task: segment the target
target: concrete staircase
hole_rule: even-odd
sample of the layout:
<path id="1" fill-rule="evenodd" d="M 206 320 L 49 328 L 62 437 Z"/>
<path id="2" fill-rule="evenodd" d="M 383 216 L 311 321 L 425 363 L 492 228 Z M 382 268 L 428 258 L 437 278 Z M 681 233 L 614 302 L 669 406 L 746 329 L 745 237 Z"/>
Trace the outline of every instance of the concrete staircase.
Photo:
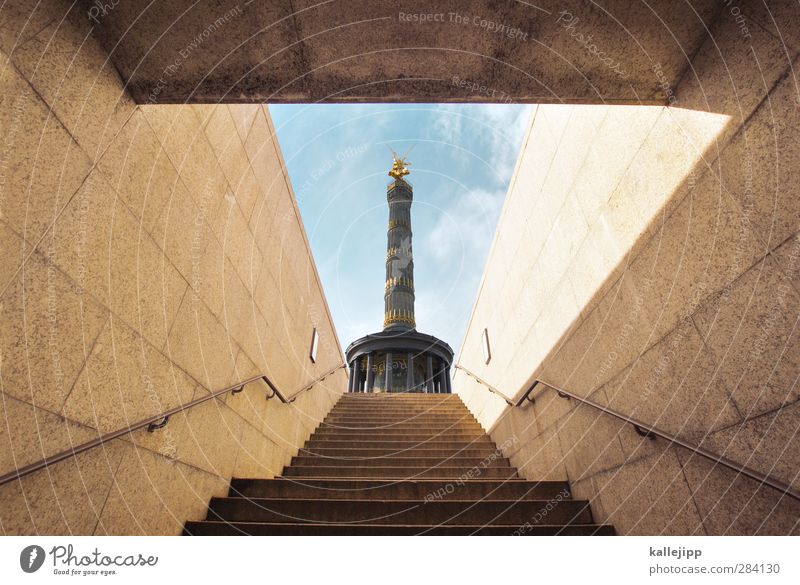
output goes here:
<path id="1" fill-rule="evenodd" d="M 523 481 L 455 394 L 347 394 L 343 396 L 278 479 L 233 479 L 228 497 L 212 498 L 205 521 L 185 523 L 185 535 L 407 535 L 424 534 L 447 535 L 556 535 L 614 534 L 613 527 L 594 524 L 588 502 L 571 499 L 568 482 Z"/>

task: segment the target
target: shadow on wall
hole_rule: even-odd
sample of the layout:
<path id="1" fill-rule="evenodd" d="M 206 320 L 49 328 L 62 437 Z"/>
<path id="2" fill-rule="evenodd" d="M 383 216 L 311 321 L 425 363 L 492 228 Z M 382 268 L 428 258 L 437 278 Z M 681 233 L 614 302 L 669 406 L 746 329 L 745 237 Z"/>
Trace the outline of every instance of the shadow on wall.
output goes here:
<path id="1" fill-rule="evenodd" d="M 746 43 L 737 33 L 736 22 L 722 16 L 672 95 L 671 107 L 583 106 L 538 106 L 521 154 L 458 363 L 512 397 L 538 377 L 776 478 L 797 490 L 800 485 L 800 394 L 796 386 L 800 352 L 795 326 L 800 310 L 800 202 L 792 189 L 800 163 L 796 86 L 790 74 L 800 43 L 787 34 L 784 45 L 762 19 Z M 799 503 L 682 449 L 641 438 L 630 426 L 547 391 L 535 405 L 514 409 L 461 373 L 453 386 L 498 444 L 516 436 L 510 458 L 529 479 L 571 479 L 576 495 L 589 498 L 601 521 L 614 524 L 621 533 L 788 533 L 798 530 Z M 480 347 L 482 329 L 488 329 L 492 344 L 492 360 L 486 365 Z"/>
<path id="2" fill-rule="evenodd" d="M 0 476 L 263 372 L 288 396 L 344 361 L 265 105 L 136 105 L 93 36 L 84 11 L 55 2 L 17 3 L 3 7 L 0 35 L 0 86 L 2 90 L 0 165 L 0 420 Z M 177 534 L 186 520 L 204 516 L 210 496 L 226 494 L 231 476 L 273 477 L 285 466 L 347 386 L 344 369 L 288 405 L 264 400 L 264 391 L 254 388 L 222 400 L 211 400 L 176 416 L 158 433 L 139 431 L 0 487 L 0 529 L 6 534 Z M 314 329 L 321 335 L 316 361 L 309 359 L 309 347 Z"/>

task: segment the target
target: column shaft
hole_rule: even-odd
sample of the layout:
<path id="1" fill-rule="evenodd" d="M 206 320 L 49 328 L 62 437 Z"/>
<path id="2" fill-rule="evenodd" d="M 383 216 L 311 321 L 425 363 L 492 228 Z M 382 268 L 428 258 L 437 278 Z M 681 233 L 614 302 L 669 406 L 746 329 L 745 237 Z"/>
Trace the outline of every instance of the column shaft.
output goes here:
<path id="1" fill-rule="evenodd" d="M 444 364 L 439 372 L 439 393 L 446 393 L 446 369 Z"/>
<path id="2" fill-rule="evenodd" d="M 361 369 L 361 357 L 355 359 L 355 364 L 356 368 L 355 372 L 355 376 L 354 391 L 357 392 L 362 392 L 362 385 L 363 377 Z"/>
<path id="3" fill-rule="evenodd" d="M 429 353 L 426 356 L 426 379 L 425 384 L 427 393 L 434 393 L 434 377 L 433 370 L 432 357 Z"/>
<path id="4" fill-rule="evenodd" d="M 413 368 L 413 353 L 408 351 L 406 358 L 407 375 L 406 380 L 406 391 L 412 391 L 414 383 Z"/>
<path id="5" fill-rule="evenodd" d="M 353 360 L 350 365 L 350 375 L 348 389 L 350 393 L 354 392 L 355 384 L 355 379 L 356 373 L 355 368 L 356 360 Z"/>
<path id="6" fill-rule="evenodd" d="M 387 351 L 386 355 L 385 370 L 385 386 L 384 390 L 387 392 L 391 392 L 392 370 L 392 353 Z"/>
<path id="7" fill-rule="evenodd" d="M 374 382 L 373 359 L 373 354 L 370 352 L 367 357 L 367 366 L 366 385 L 365 392 L 373 392 Z"/>

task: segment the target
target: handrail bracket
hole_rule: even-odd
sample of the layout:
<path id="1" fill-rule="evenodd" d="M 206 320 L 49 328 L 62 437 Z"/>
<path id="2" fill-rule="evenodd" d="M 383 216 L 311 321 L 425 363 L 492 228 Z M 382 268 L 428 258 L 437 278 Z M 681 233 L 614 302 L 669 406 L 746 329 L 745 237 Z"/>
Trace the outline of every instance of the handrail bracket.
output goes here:
<path id="1" fill-rule="evenodd" d="M 652 441 L 656 440 L 657 436 L 652 430 L 643 428 L 637 424 L 632 423 L 633 428 L 637 434 Z"/>
<path id="2" fill-rule="evenodd" d="M 169 421 L 169 415 L 166 415 L 161 420 L 149 423 L 147 427 L 147 432 L 153 433 L 155 431 L 165 427 Z"/>

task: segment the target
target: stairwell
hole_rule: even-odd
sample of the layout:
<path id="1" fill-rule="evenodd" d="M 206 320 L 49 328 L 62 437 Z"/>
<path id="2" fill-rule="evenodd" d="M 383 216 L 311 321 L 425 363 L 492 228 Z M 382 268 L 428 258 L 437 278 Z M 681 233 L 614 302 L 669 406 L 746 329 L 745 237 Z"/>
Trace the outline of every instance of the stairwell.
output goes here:
<path id="1" fill-rule="evenodd" d="M 205 521 L 186 522 L 184 534 L 193 535 L 612 535 L 614 527 L 594 524 L 588 501 L 572 499 L 568 482 L 523 480 L 455 394 L 344 394 L 280 477 L 273 479 L 233 479 L 227 497 L 212 498 Z"/>

